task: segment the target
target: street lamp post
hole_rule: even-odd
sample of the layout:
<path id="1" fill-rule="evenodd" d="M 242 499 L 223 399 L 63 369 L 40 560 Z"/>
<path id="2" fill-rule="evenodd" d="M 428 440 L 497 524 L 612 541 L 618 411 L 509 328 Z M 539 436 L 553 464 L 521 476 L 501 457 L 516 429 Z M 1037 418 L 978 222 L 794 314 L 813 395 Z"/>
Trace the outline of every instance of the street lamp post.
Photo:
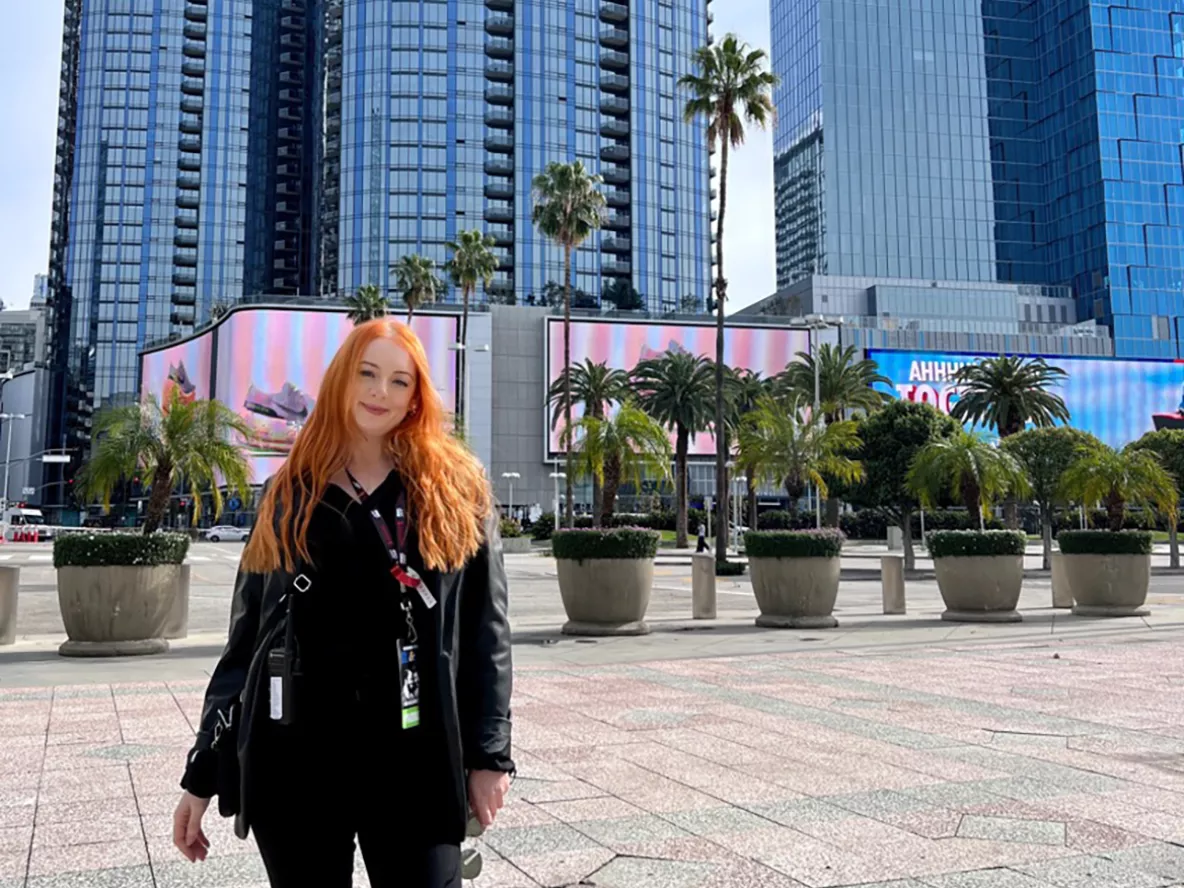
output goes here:
<path id="1" fill-rule="evenodd" d="M 508 480 L 509 494 L 509 500 L 508 505 L 510 518 L 514 519 L 513 502 L 513 484 L 515 480 L 520 478 L 520 472 L 502 472 L 501 478 Z"/>
<path id="2" fill-rule="evenodd" d="M 0 422 L 8 421 L 9 425 L 5 432 L 7 440 L 4 479 L 4 488 L 2 500 L 2 511 L 4 531 L 6 536 L 8 522 L 7 515 L 9 504 L 9 491 L 12 436 L 11 420 L 21 420 L 29 418 L 27 414 L 20 414 L 0 413 Z"/>
<path id="3" fill-rule="evenodd" d="M 477 345 L 469 348 L 465 343 L 453 342 L 448 347 L 450 351 L 458 352 L 461 358 L 461 401 L 460 408 L 457 412 L 461 418 L 465 433 L 469 435 L 468 420 L 468 412 L 470 408 L 470 380 L 468 352 L 490 352 L 489 344 Z"/>
<path id="4" fill-rule="evenodd" d="M 553 471 L 550 475 L 554 482 L 554 505 L 555 527 L 560 527 L 559 508 L 559 481 L 566 479 L 566 473 L 562 471 Z"/>

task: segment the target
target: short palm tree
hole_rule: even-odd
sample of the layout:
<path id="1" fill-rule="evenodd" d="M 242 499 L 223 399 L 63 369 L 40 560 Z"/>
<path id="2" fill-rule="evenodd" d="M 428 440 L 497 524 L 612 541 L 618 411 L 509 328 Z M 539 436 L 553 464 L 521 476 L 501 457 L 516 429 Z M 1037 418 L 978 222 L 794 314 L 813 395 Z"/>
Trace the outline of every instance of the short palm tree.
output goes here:
<path id="1" fill-rule="evenodd" d="M 728 34 L 719 43 L 700 47 L 694 54 L 695 71 L 681 77 L 679 83 L 690 95 L 683 112 L 687 122 L 705 118 L 709 147 L 719 143 L 721 149 L 720 190 L 716 238 L 716 357 L 715 427 L 722 429 L 725 423 L 724 386 L 724 319 L 727 285 L 724 269 L 724 229 L 727 201 L 729 150 L 745 143 L 745 123 L 765 128 L 773 120 L 774 110 L 771 93 L 780 80 L 767 69 L 767 55 L 763 50 L 751 48 L 734 34 Z M 716 444 L 716 498 L 722 515 L 727 515 L 728 487 L 726 472 L 727 454 L 725 436 L 718 434 Z M 727 521 L 717 521 L 716 551 L 727 552 Z"/>
<path id="2" fill-rule="evenodd" d="M 622 483 L 631 483 L 638 489 L 646 476 L 666 480 L 670 474 L 671 449 L 668 435 L 662 425 L 630 401 L 626 402 L 610 417 L 584 416 L 576 425 L 575 464 L 577 474 L 592 477 L 601 493 L 594 496 L 593 522 L 598 527 L 613 514 L 617 493 Z"/>
<path id="3" fill-rule="evenodd" d="M 935 508 L 943 496 L 962 504 L 969 511 L 978 513 L 980 529 L 985 527 L 984 512 L 1000 498 L 1013 492 L 1026 494 L 1029 486 L 1022 466 L 1012 454 L 972 432 L 959 428 L 949 437 L 931 441 L 918 452 L 909 470 L 906 483 L 925 508 Z"/>
<path id="4" fill-rule="evenodd" d="M 1170 429 L 1160 429 L 1145 434 L 1130 446 L 1134 449 L 1150 451 L 1156 455 L 1163 466 L 1174 479 L 1178 498 L 1184 494 L 1184 430 Z M 1178 506 L 1168 516 L 1170 566 L 1177 569 L 1180 565 L 1180 558 L 1178 532 Z"/>
<path id="5" fill-rule="evenodd" d="M 344 301 L 348 310 L 347 315 L 355 325 L 386 316 L 389 310 L 389 303 L 387 297 L 376 285 L 368 284 L 360 287 L 352 294 L 346 296 Z"/>
<path id="6" fill-rule="evenodd" d="M 1080 458 L 1066 471 L 1062 479 L 1062 489 L 1065 497 L 1088 506 L 1099 504 L 1106 510 L 1110 531 L 1122 530 L 1127 505 L 1136 505 L 1157 513 L 1173 516 L 1178 504 L 1176 480 L 1164 467 L 1160 459 L 1153 451 L 1132 446 L 1119 450 L 1102 444 L 1083 451 Z"/>
<path id="7" fill-rule="evenodd" d="M 446 244 L 452 255 L 446 264 L 446 268 L 454 284 L 461 288 L 463 305 L 461 323 L 458 333 L 458 342 L 461 346 L 460 379 L 465 380 L 467 371 L 467 330 L 470 300 L 479 282 L 488 285 L 497 270 L 498 260 L 492 249 L 494 243 L 493 238 L 476 229 L 458 231 L 457 240 Z M 460 408 L 457 413 L 462 425 L 467 407 L 463 402 L 463 383 L 461 389 Z"/>
<path id="8" fill-rule="evenodd" d="M 532 220 L 542 234 L 564 250 L 564 378 L 570 382 L 571 267 L 572 254 L 602 223 L 606 201 L 597 186 L 604 180 L 598 175 L 590 174 L 579 160 L 569 163 L 551 162 L 532 182 L 534 201 Z M 568 527 L 572 526 L 573 502 L 572 456 L 571 448 L 567 446 L 565 519 Z M 571 429 L 572 393 L 569 388 L 564 395 L 564 428 Z"/>
<path id="9" fill-rule="evenodd" d="M 1048 364 L 1044 359 L 1013 356 L 1000 356 L 965 365 L 956 373 L 954 381 L 960 389 L 959 397 L 951 409 L 951 415 L 961 421 L 996 430 L 1000 437 L 1008 437 L 1022 430 L 1029 424 L 1043 428 L 1070 420 L 1069 411 L 1061 397 L 1049 391 L 1068 375 L 1062 369 Z"/>
<path id="10" fill-rule="evenodd" d="M 739 433 L 745 417 L 758 408 L 763 399 L 772 393 L 771 381 L 763 378 L 760 373 L 745 369 L 735 370 L 729 368 L 727 380 L 725 427 L 729 435 L 729 451 L 736 450 L 738 463 L 746 479 L 746 512 L 749 526 L 756 528 L 758 476 L 755 466 L 746 462 L 743 454 L 738 452 Z"/>
<path id="11" fill-rule="evenodd" d="M 144 534 L 149 534 L 161 527 L 172 491 L 180 484 L 187 486 L 194 504 L 193 519 L 202 515 L 202 493 L 210 490 L 216 518 L 223 509 L 222 487 L 247 500 L 250 492 L 250 468 L 241 450 L 231 440 L 232 432 L 247 438 L 251 429 L 241 417 L 217 400 L 198 400 L 185 404 L 176 393 L 165 410 L 153 396 L 146 397 L 142 403 L 106 409 L 96 417 L 94 450 L 78 481 L 79 492 L 86 497 L 97 499 L 109 508 L 111 493 L 121 484 L 136 476 L 151 490 L 145 509 Z"/>
<path id="12" fill-rule="evenodd" d="M 634 369 L 632 377 L 638 402 L 647 413 L 675 436 L 676 498 L 676 546 L 686 548 L 688 538 L 687 523 L 688 493 L 687 458 L 690 440 L 712 426 L 712 390 L 714 369 L 710 361 L 702 357 L 683 352 L 666 351 L 663 355 L 640 362 Z"/>
<path id="13" fill-rule="evenodd" d="M 438 276 L 435 262 L 431 258 L 417 254 L 410 254 L 402 257 L 394 267 L 397 286 L 407 308 L 407 323 L 411 322 L 415 311 L 424 305 L 434 303 L 445 286 Z"/>
<path id="14" fill-rule="evenodd" d="M 860 445 L 856 423 L 849 421 L 837 421 L 827 426 L 820 416 L 810 415 L 803 402 L 783 400 L 765 396 L 755 410 L 747 415 L 740 428 L 739 449 L 742 461 L 753 468 L 758 477 L 784 486 L 790 501 L 790 509 L 796 512 L 800 499 L 813 484 L 823 497 L 828 493 L 827 478 L 853 483 L 863 476 L 862 465 L 853 457 Z"/>
<path id="15" fill-rule="evenodd" d="M 861 351 L 854 346 L 841 347 L 824 342 L 817 349 L 816 355 L 805 352 L 797 353 L 798 360 L 789 364 L 776 382 L 778 387 L 797 398 L 802 404 L 814 403 L 816 364 L 820 408 L 827 423 L 841 419 L 850 411 L 862 411 L 868 413 L 881 407 L 891 399 L 890 395 L 873 387 L 878 384 L 891 386 L 891 380 L 880 374 L 876 361 L 861 357 Z"/>

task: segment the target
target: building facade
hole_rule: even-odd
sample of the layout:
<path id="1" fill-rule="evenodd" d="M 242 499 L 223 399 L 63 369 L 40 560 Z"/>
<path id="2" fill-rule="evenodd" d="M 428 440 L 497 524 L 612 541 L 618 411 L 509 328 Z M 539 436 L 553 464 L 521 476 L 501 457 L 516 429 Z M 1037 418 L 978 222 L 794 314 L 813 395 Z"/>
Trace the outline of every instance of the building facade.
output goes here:
<path id="1" fill-rule="evenodd" d="M 1038 4 L 1022 0 L 875 3 L 864 0 L 772 0 L 773 67 L 780 76 L 775 154 L 778 289 L 813 275 L 1035 285 L 1070 288 L 1077 320 L 1097 320 L 1111 328 L 1117 355 L 1178 358 L 1184 301 L 1184 9 L 1167 0 L 1132 0 L 1128 3 L 1069 0 Z"/>

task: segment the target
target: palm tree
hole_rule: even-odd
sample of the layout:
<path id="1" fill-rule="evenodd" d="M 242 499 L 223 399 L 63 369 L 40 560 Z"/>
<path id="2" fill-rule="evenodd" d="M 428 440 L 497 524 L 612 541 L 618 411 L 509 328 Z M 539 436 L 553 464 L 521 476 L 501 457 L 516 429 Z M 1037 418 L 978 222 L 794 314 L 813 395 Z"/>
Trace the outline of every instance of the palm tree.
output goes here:
<path id="1" fill-rule="evenodd" d="M 689 123 L 702 116 L 706 121 L 709 147 L 719 143 L 721 148 L 720 193 L 716 238 L 716 363 L 715 428 L 722 429 L 725 423 L 724 390 L 724 318 L 727 286 L 724 263 L 724 228 L 727 199 L 729 149 L 744 144 L 745 124 L 750 123 L 765 128 L 773 118 L 772 90 L 779 82 L 777 76 L 766 70 L 767 56 L 763 50 L 751 48 L 734 34 L 727 34 L 720 43 L 699 48 L 694 55 L 696 71 L 680 78 L 679 84 L 690 93 L 683 116 Z M 721 433 L 716 440 L 716 497 L 722 516 L 727 514 L 726 441 Z M 728 535 L 726 519 L 717 522 L 716 551 L 725 553 Z"/>
<path id="2" fill-rule="evenodd" d="M 369 284 L 359 287 L 355 293 L 346 296 L 344 301 L 348 311 L 347 316 L 355 325 L 386 316 L 389 310 L 389 303 L 387 297 L 376 285 Z"/>
<path id="3" fill-rule="evenodd" d="M 409 325 L 415 311 L 424 305 L 435 302 L 445 286 L 437 275 L 436 263 L 431 258 L 417 254 L 410 254 L 402 257 L 394 267 L 397 285 L 407 308 L 407 321 Z"/>
<path id="4" fill-rule="evenodd" d="M 634 369 L 632 377 L 639 404 L 652 417 L 675 435 L 676 496 L 677 519 L 676 526 L 676 546 L 686 548 L 688 537 L 687 524 L 688 489 L 687 458 L 690 439 L 711 427 L 711 397 L 713 370 L 711 362 L 702 357 L 683 352 L 668 351 L 661 356 L 640 362 Z"/>
<path id="5" fill-rule="evenodd" d="M 941 497 L 948 496 L 971 511 L 978 511 L 980 529 L 985 528 L 984 511 L 1001 497 L 1013 492 L 1027 493 L 1028 483 L 1021 465 L 1011 453 L 987 441 L 978 434 L 959 428 L 949 437 L 932 441 L 918 452 L 908 472 L 907 485 L 926 508 L 935 508 Z"/>
<path id="6" fill-rule="evenodd" d="M 250 467 L 240 448 L 231 442 L 231 432 L 247 437 L 251 431 L 244 420 L 218 400 L 200 400 L 184 403 L 176 392 L 165 410 L 152 395 L 141 403 L 107 409 L 96 417 L 94 451 L 78 479 L 78 489 L 83 496 L 98 499 L 108 508 L 112 492 L 125 481 L 138 475 L 151 490 L 145 510 L 144 534 L 149 534 L 161 527 L 172 491 L 181 483 L 187 486 L 194 504 L 193 519 L 201 518 L 203 492 L 210 489 L 216 518 L 223 511 L 223 496 L 219 484 L 246 500 L 250 492 Z"/>
<path id="7" fill-rule="evenodd" d="M 767 396 L 760 400 L 758 407 L 746 416 L 740 430 L 740 452 L 742 461 L 753 467 L 759 477 L 785 486 L 791 509 L 796 512 L 799 501 L 811 484 L 824 496 L 827 492 L 827 477 L 851 483 L 863 477 L 862 465 L 852 457 L 860 445 L 856 424 L 851 421 L 837 421 L 828 425 L 818 415 L 809 415 L 801 401 L 787 402 Z"/>
<path id="8" fill-rule="evenodd" d="M 1132 446 L 1119 450 L 1103 445 L 1084 450 L 1079 460 L 1065 472 L 1062 481 L 1063 494 L 1068 498 L 1088 506 L 1100 503 L 1106 511 L 1111 532 L 1122 530 L 1127 504 L 1135 505 L 1169 516 L 1174 516 L 1178 501 L 1176 482 L 1153 451 Z"/>
<path id="9" fill-rule="evenodd" d="M 600 175 L 589 174 L 580 160 L 569 163 L 552 162 L 532 182 L 534 201 L 532 221 L 543 235 L 561 247 L 564 253 L 564 378 L 570 381 L 571 265 L 572 254 L 592 232 L 601 226 L 606 199 L 596 187 L 603 181 Z M 572 526 L 573 500 L 572 458 L 571 447 L 566 446 L 566 494 L 565 515 L 567 526 Z M 572 394 L 569 386 L 564 395 L 564 414 L 565 440 L 570 441 Z"/>
<path id="10" fill-rule="evenodd" d="M 1177 497 L 1184 494 L 1184 431 L 1175 429 L 1160 429 L 1145 434 L 1130 446 L 1134 449 L 1150 451 L 1156 455 L 1165 469 L 1171 474 L 1175 481 Z M 1172 510 L 1168 518 L 1170 566 L 1177 569 L 1180 565 L 1180 557 L 1178 533 L 1178 510 Z"/>
<path id="11" fill-rule="evenodd" d="M 446 264 L 446 268 L 454 284 L 461 288 L 463 301 L 461 325 L 458 332 L 461 356 L 460 366 L 461 396 L 458 400 L 461 406 L 457 413 L 463 423 L 467 406 L 463 402 L 467 365 L 467 329 L 470 299 L 479 282 L 488 285 L 497 269 L 498 261 L 496 254 L 492 251 L 493 239 L 476 229 L 458 231 L 457 240 L 445 245 L 453 254 Z"/>
<path id="12" fill-rule="evenodd" d="M 1061 397 L 1048 391 L 1068 375 L 1061 368 L 1049 365 L 1041 358 L 1030 359 L 1016 356 L 999 356 L 963 366 L 956 374 L 953 381 L 960 389 L 959 397 L 950 412 L 958 420 L 996 430 L 1001 439 L 1022 431 L 1029 424 L 1039 427 L 1046 427 L 1070 420 L 1070 413 Z"/>
<path id="13" fill-rule="evenodd" d="M 613 513 L 617 491 L 622 483 L 631 483 L 639 489 L 645 476 L 667 479 L 670 473 L 671 446 L 666 431 L 658 422 L 630 401 L 626 401 L 611 417 L 583 416 L 576 426 L 575 465 L 578 476 L 591 476 L 602 493 L 598 496 L 594 494 L 593 523 L 598 527 Z"/>
<path id="14" fill-rule="evenodd" d="M 726 396 L 727 408 L 725 427 L 730 437 L 729 450 L 737 449 L 738 463 L 746 479 L 747 521 L 752 528 L 756 529 L 758 474 L 756 466 L 745 460 L 744 455 L 738 451 L 739 433 L 745 417 L 758 408 L 764 398 L 772 393 L 771 381 L 761 377 L 760 373 L 745 369 L 739 370 L 729 370 Z"/>

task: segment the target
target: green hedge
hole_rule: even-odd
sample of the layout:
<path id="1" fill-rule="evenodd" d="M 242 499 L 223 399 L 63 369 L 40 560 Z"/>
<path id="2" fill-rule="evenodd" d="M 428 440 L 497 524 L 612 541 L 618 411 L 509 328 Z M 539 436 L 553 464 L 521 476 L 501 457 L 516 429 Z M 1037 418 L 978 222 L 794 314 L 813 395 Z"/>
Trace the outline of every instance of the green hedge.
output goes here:
<path id="1" fill-rule="evenodd" d="M 741 576 L 745 573 L 746 565 L 744 562 L 721 561 L 717 561 L 715 567 L 715 575 L 718 577 L 730 577 Z"/>
<path id="2" fill-rule="evenodd" d="M 1061 552 L 1065 554 L 1131 554 L 1150 555 L 1153 549 L 1153 535 L 1150 531 L 1127 530 L 1116 532 L 1101 530 L 1075 530 L 1060 532 L 1056 538 Z"/>
<path id="3" fill-rule="evenodd" d="M 651 559 L 655 557 L 660 539 L 660 532 L 639 528 L 616 528 L 599 530 L 558 530 L 551 536 L 552 552 L 557 559 L 581 561 L 595 559 Z"/>
<path id="4" fill-rule="evenodd" d="M 55 567 L 74 566 L 151 566 L 183 563 L 191 541 L 185 533 L 155 533 L 151 535 L 124 533 L 97 534 L 80 532 L 60 535 L 55 538 L 53 551 Z"/>
<path id="5" fill-rule="evenodd" d="M 797 531 L 750 531 L 745 534 L 745 551 L 749 558 L 804 558 L 819 557 L 832 558 L 839 557 L 845 537 L 839 529 L 825 528 L 819 530 Z"/>
<path id="6" fill-rule="evenodd" d="M 977 531 L 973 530 L 939 530 L 927 534 L 926 541 L 930 555 L 935 558 L 985 556 L 1006 556 L 1023 555 L 1027 545 L 1027 537 L 1022 531 L 998 530 Z"/>

